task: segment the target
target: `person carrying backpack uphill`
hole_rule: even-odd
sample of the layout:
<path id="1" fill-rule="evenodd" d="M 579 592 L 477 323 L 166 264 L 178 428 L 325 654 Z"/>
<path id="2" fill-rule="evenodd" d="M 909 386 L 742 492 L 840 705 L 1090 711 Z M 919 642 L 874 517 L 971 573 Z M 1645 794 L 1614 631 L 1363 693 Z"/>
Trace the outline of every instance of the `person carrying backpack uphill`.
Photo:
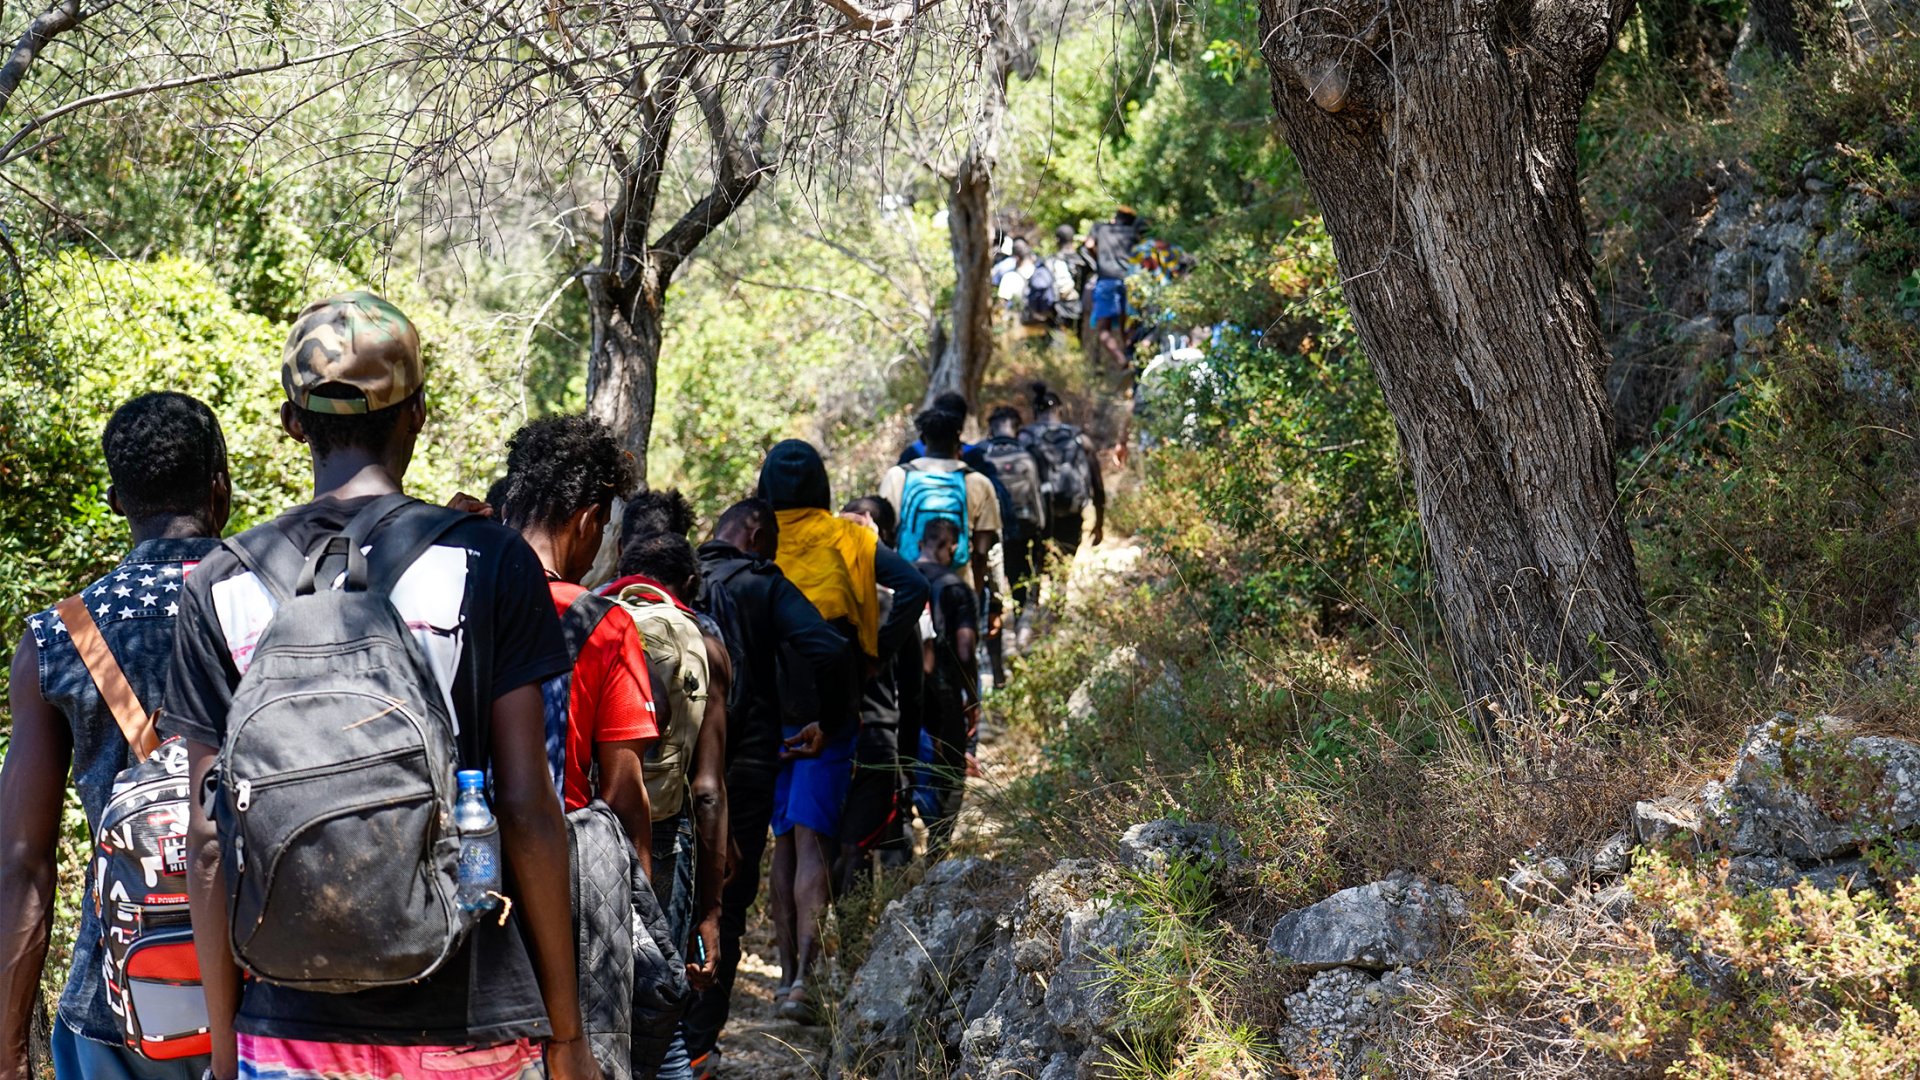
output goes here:
<path id="1" fill-rule="evenodd" d="M 399 491 L 426 417 L 418 333 L 397 307 L 359 291 L 312 304 L 295 320 L 282 363 L 282 428 L 311 453 L 315 498 L 211 552 L 185 584 L 160 730 L 185 739 L 195 792 L 188 842 L 192 920 L 209 1010 L 215 1078 L 301 1076 L 367 1080 L 457 1075 L 465 1080 L 599 1080 L 583 1030 L 576 983 L 566 827 L 547 762 L 541 685 L 571 668 L 538 557 L 516 533 L 480 517 L 425 505 Z"/>
<path id="2" fill-rule="evenodd" d="M 1043 462 L 1045 476 L 1043 485 L 1049 519 L 1044 533 L 1045 542 L 1033 550 L 1033 578 L 1044 575 L 1048 558 L 1070 557 L 1077 552 L 1083 539 L 1085 509 L 1091 506 L 1094 512 L 1091 541 L 1095 546 L 1103 541 L 1106 495 L 1097 450 L 1082 429 L 1062 419 L 1062 398 L 1040 381 L 1031 385 L 1035 421 L 1020 432 L 1020 439 Z"/>
<path id="3" fill-rule="evenodd" d="M 990 437 L 984 445 L 985 455 L 994 465 L 1011 498 L 1016 528 L 1007 529 L 1003 548 L 1006 573 L 1012 597 L 1018 607 L 1024 610 L 1031 599 L 1030 588 L 1037 549 L 1043 541 L 1048 523 L 1048 502 L 1045 490 L 1045 464 L 1019 436 L 1022 418 L 1017 409 L 1001 405 L 989 415 Z"/>
<path id="4" fill-rule="evenodd" d="M 12 731 L 0 786 L 0 812 L 9 841 L 0 847 L 0 976 L 8 990 L 0 1023 L 0 1078 L 29 1080 L 28 1046 L 52 917 L 62 810 L 69 771 L 98 848 L 94 872 L 85 873 L 78 932 L 50 1038 L 56 1080 L 198 1080 L 208 1064 L 205 1009 L 197 985 L 175 985 L 183 969 L 197 970 L 184 917 L 184 846 L 188 796 L 184 749 L 177 742 L 155 749 L 152 720 L 168 675 L 183 581 L 218 543 L 231 509 L 226 447 L 218 422 L 206 405 L 181 393 L 149 393 L 116 409 L 100 438 L 110 478 L 107 505 L 128 521 L 133 547 L 115 568 L 51 610 L 32 615 L 14 656 L 10 687 Z M 124 902 L 102 903 L 97 882 L 120 891 Z M 148 889 L 147 867 L 155 862 L 162 872 Z"/>
<path id="5" fill-rule="evenodd" d="M 928 522 L 942 517 L 951 521 L 962 530 L 954 560 L 954 568 L 968 567 L 976 591 L 984 592 L 988 585 L 988 554 L 999 539 L 1002 522 L 999 500 L 992 482 L 960 460 L 963 415 L 938 407 L 924 411 L 915 420 L 925 452 L 920 458 L 888 469 L 879 493 L 894 509 L 898 517 L 899 555 L 909 561 L 918 561 L 922 536 Z"/>
<path id="6" fill-rule="evenodd" d="M 957 524 L 945 518 L 928 523 L 918 567 L 928 583 L 929 597 L 922 620 L 924 691 L 924 726 L 920 736 L 921 768 L 913 799 L 926 826 L 930 857 L 938 859 L 947 847 L 959 815 L 977 741 L 980 697 L 974 595 L 954 570 L 953 558 L 962 534 Z"/>

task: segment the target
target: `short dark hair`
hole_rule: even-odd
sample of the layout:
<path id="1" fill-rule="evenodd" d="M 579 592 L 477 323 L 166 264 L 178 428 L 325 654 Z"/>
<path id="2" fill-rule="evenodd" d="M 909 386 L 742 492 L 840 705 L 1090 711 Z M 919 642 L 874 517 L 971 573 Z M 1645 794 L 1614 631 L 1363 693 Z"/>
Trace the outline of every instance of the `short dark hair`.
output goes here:
<path id="1" fill-rule="evenodd" d="M 971 411 L 970 405 L 965 395 L 955 391 L 947 391 L 938 395 L 933 399 L 930 408 L 943 410 L 955 413 L 964 421 Z"/>
<path id="2" fill-rule="evenodd" d="M 308 444 L 316 455 L 324 457 L 343 450 L 384 451 L 390 444 L 401 417 L 405 411 L 419 403 L 422 394 L 418 391 L 391 407 L 371 412 L 340 414 L 314 411 L 294 406 L 301 429 L 306 435 Z"/>
<path id="3" fill-rule="evenodd" d="M 607 505 L 615 498 L 630 494 L 639 477 L 633 458 L 623 450 L 606 424 L 583 415 L 564 415 L 536 421 L 521 428 L 509 439 L 506 492 L 495 511 L 503 523 L 514 529 L 557 526 L 582 508 Z"/>
<path id="4" fill-rule="evenodd" d="M 665 531 L 688 537 L 696 525 L 697 515 L 684 495 L 676 489 L 644 491 L 634 494 L 627 502 L 623 511 L 619 534 L 619 540 L 622 548 L 635 537 L 647 533 Z"/>
<path id="5" fill-rule="evenodd" d="M 1002 405 L 995 408 L 989 416 L 989 426 L 996 426 L 1003 422 L 1010 422 L 1017 426 L 1023 423 L 1023 416 L 1016 408 L 1006 405 Z"/>
<path id="6" fill-rule="evenodd" d="M 214 482 L 228 470 L 225 441 L 216 417 L 204 403 L 188 395 L 174 392 L 154 392 L 135 397 L 114 411 L 101 436 L 102 451 L 122 510 L 131 518 L 163 513 L 189 514 L 206 507 Z"/>
<path id="7" fill-rule="evenodd" d="M 842 511 L 865 514 L 872 519 L 884 543 L 893 546 L 898 523 L 897 515 L 891 504 L 878 495 L 864 495 L 849 501 Z"/>
<path id="8" fill-rule="evenodd" d="M 661 531 L 637 535 L 622 548 L 617 571 L 622 575 L 643 575 L 667 585 L 677 587 L 698 575 L 698 561 L 690 541 L 683 534 Z"/>
<path id="9" fill-rule="evenodd" d="M 777 515 L 771 504 L 761 498 L 748 498 L 735 503 L 722 513 L 715 524 L 715 534 L 737 526 L 750 529 L 772 530 L 777 536 L 778 526 Z"/>
<path id="10" fill-rule="evenodd" d="M 1050 389 L 1045 382 L 1035 381 L 1030 384 L 1030 389 L 1033 407 L 1036 413 L 1043 412 L 1058 406 L 1063 402 L 1060 395 Z"/>
<path id="11" fill-rule="evenodd" d="M 1073 225 L 1064 223 L 1056 227 L 1054 233 L 1056 241 L 1062 244 L 1072 243 L 1076 238 L 1077 233 Z"/>
<path id="12" fill-rule="evenodd" d="M 944 446 L 959 443 L 964 425 L 964 415 L 937 405 L 920 413 L 915 422 L 922 440 L 930 447 L 936 444 Z"/>
<path id="13" fill-rule="evenodd" d="M 936 517 L 928 520 L 922 528 L 921 543 L 922 549 L 941 543 L 951 542 L 957 544 L 960 537 L 960 527 L 958 523 L 947 517 Z"/>

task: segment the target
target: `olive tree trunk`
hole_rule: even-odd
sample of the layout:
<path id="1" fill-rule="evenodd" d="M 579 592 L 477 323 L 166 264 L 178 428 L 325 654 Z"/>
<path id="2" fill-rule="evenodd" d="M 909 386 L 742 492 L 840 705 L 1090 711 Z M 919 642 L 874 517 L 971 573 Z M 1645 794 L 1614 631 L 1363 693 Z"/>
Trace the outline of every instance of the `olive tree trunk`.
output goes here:
<path id="1" fill-rule="evenodd" d="M 994 0 L 977 8 L 973 17 L 981 20 L 983 41 L 977 69 L 977 92 L 960 142 L 965 148 L 956 165 L 942 175 L 948 186 L 948 227 L 955 277 L 950 329 L 943 336 L 936 330 L 937 349 L 932 349 L 926 404 L 945 392 L 960 392 L 974 405 L 995 352 L 994 309 L 997 294 L 990 277 L 994 260 L 992 214 L 993 177 L 1005 125 L 1008 81 L 1014 73 L 1030 78 L 1036 65 L 1027 27 L 1031 0 Z"/>
<path id="2" fill-rule="evenodd" d="M 1607 367 L 1576 180 L 1575 136 L 1581 108 L 1632 0 L 1262 0 L 1263 47 L 1282 130 L 1326 218 L 1355 322 L 1392 414 L 1415 487 L 1436 598 L 1461 688 L 1480 720 L 1532 711 L 1540 682 L 1563 692 L 1608 677 L 1631 688 L 1663 667 L 1617 500 L 1610 405 L 1601 380 Z"/>

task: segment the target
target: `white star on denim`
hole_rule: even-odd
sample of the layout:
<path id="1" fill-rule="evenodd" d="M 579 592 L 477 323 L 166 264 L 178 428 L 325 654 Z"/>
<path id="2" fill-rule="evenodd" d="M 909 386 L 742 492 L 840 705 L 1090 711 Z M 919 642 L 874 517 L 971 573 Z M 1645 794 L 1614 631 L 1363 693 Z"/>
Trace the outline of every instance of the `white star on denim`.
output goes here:
<path id="1" fill-rule="evenodd" d="M 114 577 L 114 581 L 126 581 L 131 575 L 127 572 L 123 571 Z"/>
<path id="2" fill-rule="evenodd" d="M 37 631 L 41 629 L 43 624 L 41 619 L 37 617 L 29 618 L 29 625 L 32 630 Z"/>
<path id="3" fill-rule="evenodd" d="M 178 582 L 170 581 L 164 583 L 163 588 L 167 591 L 177 591 L 180 586 Z"/>
<path id="4" fill-rule="evenodd" d="M 141 587 L 151 587 L 158 579 L 150 575 L 139 578 Z"/>
<path id="5" fill-rule="evenodd" d="M 119 619 L 123 620 L 136 614 L 133 609 L 126 607 L 122 607 L 118 614 Z"/>
<path id="6" fill-rule="evenodd" d="M 111 603 L 102 603 L 96 610 L 98 617 L 104 617 L 111 612 Z"/>
<path id="7" fill-rule="evenodd" d="M 149 571 L 153 569 L 153 564 L 138 564 L 140 565 L 136 568 L 141 571 Z"/>
<path id="8" fill-rule="evenodd" d="M 108 588 L 106 584 L 102 583 L 92 590 L 93 594 L 97 597 L 105 594 Z"/>
<path id="9" fill-rule="evenodd" d="M 143 607 L 150 607 L 156 604 L 158 600 L 157 594 L 148 593 L 141 596 Z"/>
<path id="10" fill-rule="evenodd" d="M 52 630 L 55 635 L 63 635 L 69 633 L 63 621 L 55 621 L 52 625 Z"/>
<path id="11" fill-rule="evenodd" d="M 162 571 L 165 576 L 170 577 L 174 577 L 179 576 L 180 572 L 179 568 L 175 566 L 166 566 Z"/>
<path id="12" fill-rule="evenodd" d="M 165 609 L 167 616 L 177 616 L 179 608 L 177 603 L 169 603 Z"/>
<path id="13" fill-rule="evenodd" d="M 118 585 L 113 591 L 115 596 L 124 598 L 130 595 L 133 591 L 130 587 L 123 585 Z"/>

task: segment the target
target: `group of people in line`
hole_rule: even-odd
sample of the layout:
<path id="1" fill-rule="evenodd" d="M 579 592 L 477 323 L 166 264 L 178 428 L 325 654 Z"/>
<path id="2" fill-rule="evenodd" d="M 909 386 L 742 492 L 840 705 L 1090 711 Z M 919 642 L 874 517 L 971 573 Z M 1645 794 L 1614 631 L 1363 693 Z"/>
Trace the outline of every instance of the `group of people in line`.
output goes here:
<path id="1" fill-rule="evenodd" d="M 1140 335 L 1148 329 L 1128 292 L 1128 279 L 1144 273 L 1167 280 L 1187 272 L 1192 260 L 1164 240 L 1147 236 L 1145 224 L 1131 207 L 1119 206 L 1110 220 L 1095 224 L 1083 238 L 1070 223 L 1055 227 L 1052 253 L 1037 253 L 1026 235 L 1003 236 L 1002 256 L 990 269 L 991 280 L 1002 303 L 1025 327 L 1068 327 L 1095 352 L 1098 359 L 1116 371 L 1130 371 Z"/>
<path id="2" fill-rule="evenodd" d="M 28 622 L 11 667 L 12 738 L 0 776 L 0 966 L 6 983 L 0 1080 L 23 1080 L 52 919 L 68 776 L 94 836 L 72 960 L 49 1040 L 58 1080 L 366 1080 L 712 1076 L 770 835 L 768 906 L 779 960 L 778 1015 L 817 1024 L 821 925 L 835 896 L 877 865 L 911 860 L 918 844 L 936 858 L 952 839 L 978 732 L 982 652 L 1003 686 L 1007 616 L 1032 611 L 1046 568 L 1104 530 L 1105 489 L 1095 448 L 1046 386 L 1034 384 L 1031 422 L 1009 405 L 991 412 L 984 443 L 965 443 L 966 401 L 939 397 L 877 492 L 836 505 L 820 452 L 796 439 L 768 451 L 755 493 L 727 508 L 696 545 L 696 513 L 676 492 L 643 491 L 631 457 L 607 427 L 581 415 L 535 420 L 508 440 L 504 474 L 484 496 L 435 505 L 403 494 L 409 464 L 428 422 L 418 332 L 392 303 L 360 291 L 316 302 L 297 317 L 283 357 L 281 427 L 311 454 L 312 499 L 223 541 L 234 499 L 223 432 L 207 405 L 177 392 L 146 393 L 117 409 L 102 434 L 111 509 L 128 520 L 133 546 L 114 569 Z"/>

